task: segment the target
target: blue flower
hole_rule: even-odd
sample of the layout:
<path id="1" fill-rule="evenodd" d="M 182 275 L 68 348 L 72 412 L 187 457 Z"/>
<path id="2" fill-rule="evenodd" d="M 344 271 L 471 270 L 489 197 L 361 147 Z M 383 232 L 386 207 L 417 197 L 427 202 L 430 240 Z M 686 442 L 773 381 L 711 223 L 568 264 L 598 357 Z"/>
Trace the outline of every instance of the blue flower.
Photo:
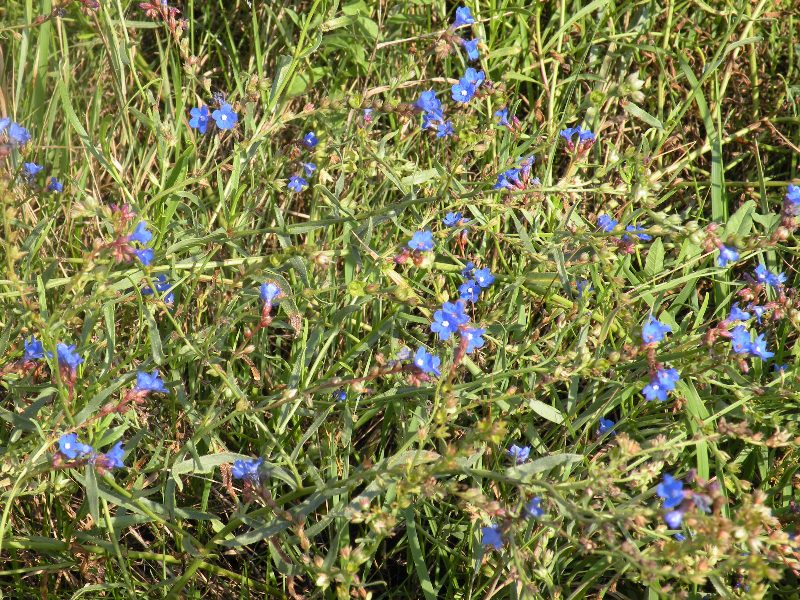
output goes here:
<path id="1" fill-rule="evenodd" d="M 165 274 L 160 274 L 154 279 L 155 283 L 155 287 L 156 291 L 162 292 L 169 289 L 170 285 L 167 281 Z M 155 291 L 149 287 L 144 287 L 141 291 L 142 295 L 152 295 Z"/>
<path id="2" fill-rule="evenodd" d="M 782 373 L 788 370 L 789 369 L 789 365 L 785 363 L 780 365 L 776 363 L 776 364 L 773 365 L 773 370 L 776 372 Z"/>
<path id="3" fill-rule="evenodd" d="M 514 444 L 507 451 L 507 455 L 517 464 L 521 464 L 527 461 L 530 455 L 531 447 L 529 446 L 525 446 L 521 447 Z"/>
<path id="4" fill-rule="evenodd" d="M 128 241 L 135 241 L 139 242 L 143 244 L 147 244 L 152 238 L 152 233 L 147 230 L 147 223 L 143 221 L 140 221 L 132 234 L 128 236 Z"/>
<path id="5" fill-rule="evenodd" d="M 679 533 L 677 533 L 673 536 L 676 541 L 681 542 L 685 541 L 687 539 L 686 538 L 683 534 Z"/>
<path id="6" fill-rule="evenodd" d="M 515 187 L 522 188 L 523 186 L 522 182 L 520 179 L 520 169 L 515 168 L 511 168 L 498 175 L 498 179 L 493 189 L 514 189 Z"/>
<path id="7" fill-rule="evenodd" d="M 441 376 L 440 368 L 441 360 L 438 356 L 433 355 L 426 351 L 424 347 L 419 347 L 416 352 L 413 359 L 413 364 L 424 373 L 428 375 Z"/>
<path id="8" fill-rule="evenodd" d="M 484 347 L 485 341 L 482 336 L 485 332 L 485 329 L 479 328 L 466 328 L 461 333 L 462 340 L 466 340 L 466 345 L 465 354 L 471 354 L 474 350 Z"/>
<path id="9" fill-rule="evenodd" d="M 67 345 L 63 343 L 57 343 L 57 358 L 59 366 L 64 367 L 68 367 L 70 370 L 75 371 L 78 365 L 84 362 L 84 361 L 76 351 L 76 345 Z"/>
<path id="10" fill-rule="evenodd" d="M 493 189 L 513 189 L 514 187 L 512 183 L 506 177 L 505 173 L 498 174 L 497 182 L 494 184 Z"/>
<path id="11" fill-rule="evenodd" d="M 790 209 L 793 214 L 797 213 L 798 208 L 800 208 L 800 186 L 790 185 L 789 184 L 787 188 L 787 193 L 785 196 L 786 203 L 788 204 Z"/>
<path id="12" fill-rule="evenodd" d="M 311 132 L 306 133 L 303 139 L 303 143 L 306 147 L 310 149 L 314 149 L 318 144 L 318 139 L 314 132 L 310 131 Z"/>
<path id="13" fill-rule="evenodd" d="M 347 400 L 347 393 L 346 391 L 342 389 L 343 390 L 338 390 L 334 392 L 333 397 L 335 401 L 339 402 L 343 402 Z"/>
<path id="14" fill-rule="evenodd" d="M 576 281 L 576 290 L 579 297 L 583 296 L 584 291 L 588 291 L 588 292 L 592 291 L 593 287 L 589 281 L 585 279 L 581 279 Z"/>
<path id="15" fill-rule="evenodd" d="M 459 327 L 465 324 L 469 321 L 469 317 L 465 312 L 465 303 L 461 300 L 454 303 L 446 302 L 441 306 L 443 307 L 434 313 L 434 319 L 430 327 L 432 332 L 438 334 L 440 340 L 445 341 L 449 339 L 450 335 L 458 331 Z"/>
<path id="16" fill-rule="evenodd" d="M 662 386 L 656 378 L 653 378 L 650 383 L 645 386 L 642 390 L 642 393 L 647 401 L 652 401 L 657 400 L 660 402 L 666 401 L 668 396 L 668 390 Z"/>
<path id="17" fill-rule="evenodd" d="M 463 79 L 451 87 L 451 96 L 454 101 L 461 103 L 467 103 L 471 100 L 477 90 L 474 85 L 463 81 Z"/>
<path id="18" fill-rule="evenodd" d="M 476 38 L 472 40 L 462 40 L 462 45 L 466 51 L 467 55 L 469 61 L 474 61 L 480 58 L 478 47 L 480 40 L 479 38 Z"/>
<path id="19" fill-rule="evenodd" d="M 63 192 L 63 184 L 55 177 L 51 176 L 51 177 L 47 186 L 47 190 L 52 192 L 59 193 Z"/>
<path id="20" fill-rule="evenodd" d="M 611 432 L 615 426 L 615 422 L 609 419 L 604 418 L 600 418 L 599 423 L 598 431 L 598 435 L 603 435 L 608 432 Z"/>
<path id="21" fill-rule="evenodd" d="M 190 127 L 198 130 L 202 134 L 206 134 L 210 116 L 208 107 L 205 105 L 199 108 L 195 107 L 190 110 L 190 116 L 189 125 Z"/>
<path id="22" fill-rule="evenodd" d="M 717 259 L 717 265 L 720 267 L 724 267 L 730 262 L 734 262 L 739 259 L 739 253 L 735 248 L 724 245 L 720 245 L 719 250 L 720 253 Z"/>
<path id="23" fill-rule="evenodd" d="M 31 138 L 31 134 L 26 128 L 16 123 L 11 123 L 7 131 L 7 135 L 12 142 L 19 145 L 25 145 Z"/>
<path id="24" fill-rule="evenodd" d="M 467 278 L 471 278 L 475 267 L 474 263 L 472 261 L 468 261 L 465 265 L 461 272 L 461 276 Z"/>
<path id="25" fill-rule="evenodd" d="M 770 286 L 777 289 L 783 286 L 787 279 L 786 275 L 782 272 L 775 274 L 770 272 L 767 282 Z"/>
<path id="26" fill-rule="evenodd" d="M 317 169 L 316 163 L 311 162 L 300 162 L 303 168 L 307 177 L 311 177 Z"/>
<path id="27" fill-rule="evenodd" d="M 0 133 L 1 133 L 8 127 L 11 122 L 10 118 L 8 117 L 2 117 L 4 118 L 0 118 Z"/>
<path id="28" fill-rule="evenodd" d="M 434 243 L 432 233 L 430 230 L 416 231 L 407 244 L 410 249 L 418 251 L 431 251 L 434 247 Z"/>
<path id="29" fill-rule="evenodd" d="M 636 237 L 642 241 L 649 241 L 653 239 L 649 234 L 639 233 L 645 229 L 639 226 L 629 225 L 626 227 L 626 231 L 634 234 L 633 237 Z M 622 241 L 628 241 L 630 240 L 629 236 L 626 234 L 622 236 Z"/>
<path id="30" fill-rule="evenodd" d="M 59 445 L 59 452 L 68 459 L 73 460 L 87 456 L 93 453 L 93 448 L 89 445 L 81 443 L 78 439 L 76 433 L 69 433 L 61 436 L 58 443 Z"/>
<path id="31" fill-rule="evenodd" d="M 464 84 L 471 85 L 475 87 L 475 89 L 479 88 L 485 79 L 485 74 L 482 70 L 478 71 L 472 67 L 468 67 L 465 71 L 464 75 L 461 79 L 460 82 Z"/>
<path id="32" fill-rule="evenodd" d="M 124 467 L 124 450 L 122 442 L 117 442 L 112 448 L 105 453 L 106 463 L 105 467 L 109 469 L 120 468 Z"/>
<path id="33" fill-rule="evenodd" d="M 773 273 L 763 265 L 758 265 L 755 270 L 755 278 L 758 283 L 765 284 L 765 283 L 774 288 L 779 288 L 786 282 L 786 277 L 784 273 L 775 274 Z"/>
<path id="34" fill-rule="evenodd" d="M 134 389 L 141 392 L 149 392 L 168 393 L 169 391 L 165 386 L 163 380 L 160 378 L 158 370 L 154 370 L 151 375 L 144 371 L 138 371 L 136 385 Z"/>
<path id="35" fill-rule="evenodd" d="M 651 313 L 647 322 L 642 329 L 642 339 L 645 344 L 662 342 L 666 334 L 672 331 L 670 326 L 660 322 L 654 318 Z"/>
<path id="36" fill-rule="evenodd" d="M 729 315 L 726 320 L 729 321 L 748 321 L 751 317 L 750 313 L 740 309 L 737 302 L 732 305 Z"/>
<path id="37" fill-rule="evenodd" d="M 738 354 L 748 354 L 751 349 L 751 336 L 747 329 L 744 326 L 740 325 L 731 330 L 731 342 L 733 351 Z"/>
<path id="38" fill-rule="evenodd" d="M 509 115 L 508 107 L 504 107 L 494 113 L 494 117 L 499 118 L 498 124 L 499 126 L 510 127 L 511 124 L 508 119 Z"/>
<path id="39" fill-rule="evenodd" d="M 44 351 L 42 342 L 38 340 L 33 336 L 31 336 L 30 340 L 23 340 L 24 344 L 24 354 L 22 360 L 25 362 L 41 359 L 44 357 Z"/>
<path id="40" fill-rule="evenodd" d="M 748 309 L 752 310 L 756 317 L 757 322 L 760 324 L 762 323 L 762 318 L 767 309 L 765 306 L 761 306 L 750 304 L 748 307 Z"/>
<path id="41" fill-rule="evenodd" d="M 306 187 L 308 186 L 308 182 L 303 178 L 296 175 L 291 175 L 287 187 L 294 192 L 299 193 Z"/>
<path id="42" fill-rule="evenodd" d="M 601 214 L 597 219 L 597 224 L 600 229 L 605 232 L 611 232 L 615 229 L 618 224 L 618 221 L 605 214 Z"/>
<path id="43" fill-rule="evenodd" d="M 642 393 L 648 401 L 652 401 L 657 400 L 661 402 L 666 401 L 668 396 L 668 392 L 674 390 L 677 383 L 680 377 L 676 369 L 673 368 L 669 369 L 658 369 L 656 373 L 651 379 L 650 383 L 642 389 Z"/>
<path id="44" fill-rule="evenodd" d="M 663 368 L 657 370 L 655 378 L 661 386 L 669 391 L 673 390 L 680 378 L 679 372 L 675 368 L 663 369 Z"/>
<path id="45" fill-rule="evenodd" d="M 154 251 L 150 248 L 146 248 L 142 250 L 136 250 L 134 251 L 137 257 L 144 266 L 149 266 L 152 262 L 154 258 Z"/>
<path id="46" fill-rule="evenodd" d="M 596 140 L 596 135 L 589 130 L 582 129 L 581 126 L 571 128 L 567 128 L 559 132 L 559 134 L 569 145 L 573 145 L 575 135 L 578 135 L 578 144 L 593 142 Z"/>
<path id="47" fill-rule="evenodd" d="M 429 119 L 444 120 L 441 102 L 436 97 L 436 92 L 432 90 L 423 91 L 415 103 L 415 107 L 422 111 Z"/>
<path id="48" fill-rule="evenodd" d="M 432 128 L 437 129 L 441 121 L 437 116 L 431 113 L 425 112 L 422 116 L 422 124 L 421 128 L 424 130 L 430 129 Z"/>
<path id="49" fill-rule="evenodd" d="M 463 217 L 462 212 L 448 212 L 442 221 L 445 226 L 450 227 L 454 227 L 458 225 L 461 221 Z"/>
<path id="50" fill-rule="evenodd" d="M 456 9 L 454 23 L 453 21 L 452 27 L 455 28 L 465 25 L 473 24 L 475 21 L 473 17 L 469 8 L 465 6 L 463 6 Z"/>
<path id="51" fill-rule="evenodd" d="M 259 459 L 245 460 L 236 460 L 233 465 L 231 472 L 234 478 L 247 480 L 255 483 L 259 481 L 260 477 L 260 469 L 264 459 L 260 458 Z"/>
<path id="52" fill-rule="evenodd" d="M 769 352 L 766 348 L 766 342 L 764 333 L 756 336 L 756 339 L 751 343 L 750 351 L 752 355 L 757 356 L 763 360 L 766 360 L 774 356 L 774 352 Z"/>
<path id="53" fill-rule="evenodd" d="M 522 175 L 527 177 L 530 173 L 533 165 L 535 162 L 535 158 L 534 154 L 524 158 L 520 162 L 520 171 Z M 530 183 L 539 183 L 537 178 Z"/>
<path id="54" fill-rule="evenodd" d="M 261 284 L 260 289 L 260 294 L 262 301 L 266 304 L 272 305 L 276 299 L 283 293 L 279 286 L 272 282 L 266 282 Z"/>
<path id="55" fill-rule="evenodd" d="M 501 531 L 498 525 L 493 524 L 490 526 L 481 527 L 482 536 L 481 543 L 485 546 L 491 546 L 498 550 L 502 550 L 503 542 Z"/>
<path id="56" fill-rule="evenodd" d="M 517 168 L 512 168 L 505 171 L 498 176 L 498 182 L 494 185 L 495 189 L 502 187 L 508 189 L 512 189 L 515 187 L 520 188 L 524 187 L 520 177 L 521 170 Z"/>
<path id="57" fill-rule="evenodd" d="M 662 481 L 656 488 L 657 495 L 664 500 L 663 507 L 667 509 L 671 509 L 681 504 L 684 498 L 683 487 L 683 483 L 669 474 L 664 474 Z"/>
<path id="58" fill-rule="evenodd" d="M 29 162 L 27 163 L 23 163 L 23 167 L 25 171 L 25 178 L 29 181 L 33 179 L 36 175 L 44 169 L 44 167 L 38 165 L 33 162 Z"/>
<path id="59" fill-rule="evenodd" d="M 222 130 L 229 130 L 233 128 L 238 120 L 238 116 L 229 103 L 224 102 L 219 109 L 213 111 L 212 116 L 218 128 Z"/>
<path id="60" fill-rule="evenodd" d="M 438 125 L 436 137 L 439 138 L 443 138 L 454 135 L 454 130 L 451 120 L 446 121 Z"/>
<path id="61" fill-rule="evenodd" d="M 664 516 L 664 520 L 667 525 L 670 529 L 676 529 L 680 528 L 684 514 L 684 512 L 680 510 L 675 510 L 667 512 Z"/>
<path id="62" fill-rule="evenodd" d="M 528 503 L 525 508 L 525 512 L 529 518 L 539 518 L 544 515 L 544 511 L 541 506 L 542 500 L 540 497 L 533 497 Z"/>
<path id="63" fill-rule="evenodd" d="M 459 286 L 460 299 L 469 302 L 477 303 L 481 290 L 481 289 L 473 279 L 469 279 Z"/>
<path id="64" fill-rule="evenodd" d="M 155 290 L 159 292 L 163 292 L 167 290 L 172 286 L 167 281 L 166 275 L 160 274 L 155 279 Z M 146 286 L 141 289 L 141 294 L 145 296 L 153 295 L 154 291 L 151 287 Z M 164 301 L 167 304 L 172 304 L 174 301 L 174 293 L 170 292 L 165 296 Z"/>
<path id="65" fill-rule="evenodd" d="M 474 278 L 477 284 L 482 288 L 487 288 L 493 284 L 495 280 L 495 278 L 491 273 L 489 268 L 484 268 L 480 269 L 477 269 L 474 274 Z"/>

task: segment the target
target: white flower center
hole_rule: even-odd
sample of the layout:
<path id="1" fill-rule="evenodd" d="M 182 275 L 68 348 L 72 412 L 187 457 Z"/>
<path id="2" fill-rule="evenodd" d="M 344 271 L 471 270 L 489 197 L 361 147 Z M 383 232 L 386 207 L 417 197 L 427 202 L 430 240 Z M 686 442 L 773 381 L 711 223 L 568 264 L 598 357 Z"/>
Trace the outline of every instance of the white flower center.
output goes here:
<path id="1" fill-rule="evenodd" d="M 441 322 L 444 327 L 448 327 L 449 326 L 449 322 L 445 320 Z"/>

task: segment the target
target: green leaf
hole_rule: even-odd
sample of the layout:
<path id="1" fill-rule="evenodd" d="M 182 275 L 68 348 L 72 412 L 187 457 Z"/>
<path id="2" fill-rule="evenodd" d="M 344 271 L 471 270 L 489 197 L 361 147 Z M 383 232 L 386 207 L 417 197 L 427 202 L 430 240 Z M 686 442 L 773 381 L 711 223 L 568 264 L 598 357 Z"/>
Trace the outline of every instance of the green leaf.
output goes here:
<path id="1" fill-rule="evenodd" d="M 656 238 L 654 242 L 650 245 L 645 262 L 645 273 L 650 277 L 654 277 L 662 272 L 664 263 L 665 250 L 661 238 Z"/>
<path id="2" fill-rule="evenodd" d="M 661 121 L 644 110 L 635 104 L 627 101 L 623 106 L 624 110 L 633 116 L 653 127 L 661 131 L 664 130 L 664 126 Z"/>
<path id="3" fill-rule="evenodd" d="M 513 466 L 506 469 L 505 473 L 507 477 L 514 479 L 518 479 L 523 482 L 527 481 L 534 475 L 548 471 L 558 467 L 572 464 L 583 460 L 585 456 L 578 454 L 565 453 L 563 454 L 556 454 L 543 457 L 527 462 L 521 465 Z"/>
<path id="4" fill-rule="evenodd" d="M 532 399 L 528 401 L 528 405 L 535 413 L 553 423 L 560 424 L 564 422 L 564 416 L 559 410 L 539 400 Z"/>

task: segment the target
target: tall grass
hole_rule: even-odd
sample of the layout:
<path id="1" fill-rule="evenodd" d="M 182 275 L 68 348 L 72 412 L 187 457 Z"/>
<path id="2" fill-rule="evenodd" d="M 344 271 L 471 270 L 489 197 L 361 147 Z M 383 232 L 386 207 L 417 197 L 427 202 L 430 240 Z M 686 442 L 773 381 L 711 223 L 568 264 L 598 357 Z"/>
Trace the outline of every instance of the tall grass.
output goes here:
<path id="1" fill-rule="evenodd" d="M 32 140 L 18 148 L 0 133 L 0 327 L 0 598 L 616 598 L 793 597 L 797 594 L 798 366 L 797 240 L 785 193 L 797 176 L 800 125 L 797 8 L 789 1 L 470 0 L 474 24 L 448 31 L 458 5 L 448 2 L 189 0 L 176 5 L 186 23 L 150 16 L 134 1 L 13 0 L 0 6 L 0 113 L 30 129 Z M 444 302 L 457 300 L 466 262 L 490 269 L 496 279 L 467 310 L 473 325 L 485 328 L 485 346 L 466 355 L 457 335 L 441 342 L 429 327 Z M 767 306 L 764 317 L 745 326 L 765 335 L 771 360 L 735 353 L 726 319 L 734 302 Z M 422 128 L 414 101 L 427 89 L 436 90 L 457 135 L 443 139 Z M 71 432 L 103 454 L 122 441 L 125 467 L 108 470 L 100 459 L 68 461 L 58 441 Z M 221 104 L 220 93 L 239 115 L 235 128 L 201 133 L 189 125 L 191 108 Z M 34 336 L 53 354 L 59 343 L 74 344 L 84 361 L 72 376 L 56 356 L 24 362 L 24 342 Z M 113 255 L 140 219 L 152 230 L 153 263 Z M 678 529 L 667 526 L 660 482 L 672 473 L 686 490 Z M 678 369 L 681 377 L 665 402 L 647 402 L 641 391 L 661 367 Z M 449 91 L 470 65 L 488 78 L 470 103 L 457 107 Z M 493 190 L 497 177 L 531 154 L 537 158 L 524 187 Z M 427 377 L 406 356 L 421 346 L 441 358 L 441 376 Z M 597 134 L 593 146 L 570 149 L 558 132 L 579 124 Z M 135 393 L 137 372 L 158 370 L 168 393 Z M 640 334 L 650 314 L 672 329 L 662 342 L 646 346 Z M 419 230 L 433 231 L 434 250 L 410 255 L 406 242 Z M 759 263 L 788 277 L 776 290 L 751 279 Z M 480 61 L 470 64 L 452 36 L 481 38 Z M 236 460 L 264 459 L 257 479 L 234 479 Z M 318 167 L 300 194 L 286 187 L 309 160 Z M 738 248 L 739 260 L 718 267 L 719 244 Z M 282 290 L 271 308 L 258 295 L 265 281 Z M 507 106 L 518 126 L 500 127 L 495 112 Z M 531 451 L 519 465 L 506 453 L 512 443 Z M 441 218 L 459 210 L 468 223 L 446 228 Z M 627 225 L 641 226 L 650 240 L 623 236 Z M 619 221 L 616 230 L 597 227 L 601 214 Z M 26 161 L 46 168 L 26 182 Z M 491 525 L 502 536 L 499 549 L 487 543 Z M 63 193 L 46 191 L 51 175 L 63 182 Z M 312 149 L 301 142 L 310 130 L 320 139 Z M 127 221 L 119 210 L 127 203 L 137 216 Z M 541 498 L 542 514 L 528 508 L 533 497 Z"/>

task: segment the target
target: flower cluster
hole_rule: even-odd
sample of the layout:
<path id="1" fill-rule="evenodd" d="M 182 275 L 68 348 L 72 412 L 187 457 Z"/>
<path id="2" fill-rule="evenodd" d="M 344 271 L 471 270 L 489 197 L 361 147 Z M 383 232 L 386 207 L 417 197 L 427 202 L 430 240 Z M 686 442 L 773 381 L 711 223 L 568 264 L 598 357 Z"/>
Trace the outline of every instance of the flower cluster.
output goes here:
<path id="1" fill-rule="evenodd" d="M 454 129 L 451 121 L 445 119 L 443 107 L 434 90 L 430 89 L 421 93 L 414 105 L 418 110 L 422 112 L 422 130 L 432 129 L 436 129 L 436 136 L 440 138 L 444 138 L 454 134 Z"/>
<path id="2" fill-rule="evenodd" d="M 219 107 L 212 112 L 207 105 L 192 108 L 190 112 L 189 127 L 198 130 L 202 135 L 206 133 L 212 118 L 217 128 L 221 131 L 227 131 L 233 129 L 238 121 L 238 115 L 231 104 L 225 101 L 223 97 L 215 98 Z"/>
<path id="3" fill-rule="evenodd" d="M 674 390 L 680 378 L 679 372 L 673 368 L 666 368 L 655 360 L 655 349 L 668 333 L 672 331 L 671 327 L 657 320 L 651 314 L 642 329 L 642 340 L 647 353 L 651 376 L 650 382 L 642 388 L 642 393 L 648 401 L 657 400 L 661 402 L 666 401 L 670 391 Z"/>
<path id="4" fill-rule="evenodd" d="M 611 240 L 618 246 L 619 250 L 622 254 L 630 254 L 634 252 L 636 247 L 636 243 L 640 241 L 647 242 L 653 240 L 649 234 L 643 233 L 644 229 L 643 227 L 631 224 L 625 227 L 625 233 L 620 237 L 612 237 Z M 606 214 L 600 214 L 597 219 L 597 225 L 600 230 L 606 233 L 610 233 L 614 232 L 619 224 L 619 221 Z"/>
<path id="5" fill-rule="evenodd" d="M 783 272 L 774 272 L 762 264 L 758 264 L 751 275 L 744 274 L 746 285 L 736 293 L 740 300 L 733 303 L 727 317 L 705 333 L 705 343 L 710 346 L 720 337 L 730 339 L 732 353 L 738 357 L 740 367 L 746 372 L 749 370 L 745 357 L 756 357 L 766 361 L 776 354 L 767 348 L 766 334 L 750 331 L 748 323 L 754 323 L 759 327 L 776 322 L 795 312 L 800 306 L 795 290 L 787 288 L 785 284 L 787 279 Z M 740 302 L 746 302 L 745 308 L 740 307 Z"/>
<path id="6" fill-rule="evenodd" d="M 125 452 L 122 442 L 117 442 L 108 450 L 104 453 L 98 452 L 90 445 L 80 442 L 76 433 L 69 433 L 61 436 L 58 441 L 58 450 L 53 456 L 52 463 L 54 468 L 76 468 L 87 464 L 91 465 L 101 474 L 114 469 L 124 467 L 124 456 Z"/>
<path id="7" fill-rule="evenodd" d="M 692 470 L 687 479 L 697 484 L 697 491 L 688 490 L 684 488 L 684 483 L 668 473 L 664 474 L 661 481 L 656 488 L 656 494 L 663 500 L 662 507 L 667 511 L 663 516 L 664 521 L 670 529 L 680 529 L 686 514 L 692 509 L 696 509 L 703 513 L 709 513 L 713 510 L 718 510 L 724 500 L 720 492 L 720 485 L 715 482 L 705 482 L 699 479 Z M 675 536 L 680 541 L 684 536 Z"/>
<path id="8" fill-rule="evenodd" d="M 303 176 L 310 178 L 317 169 L 316 163 L 310 162 L 304 162 L 300 161 L 299 165 L 303 171 L 290 176 L 287 186 L 290 190 L 296 193 L 302 192 L 305 188 L 309 186 L 309 182 Z M 303 138 L 302 143 L 307 149 L 312 150 L 318 145 L 318 139 L 313 131 L 307 133 Z"/>
<path id="9" fill-rule="evenodd" d="M 591 131 L 580 126 L 562 129 L 558 134 L 565 140 L 567 149 L 571 152 L 577 148 L 579 154 L 585 153 L 589 150 L 596 140 L 596 135 Z"/>
<path id="10" fill-rule="evenodd" d="M 511 168 L 499 174 L 496 182 L 492 189 L 499 190 L 521 191 L 526 189 L 530 185 L 540 185 L 539 178 L 530 178 L 535 158 L 533 154 L 520 160 L 518 167 Z"/>
<path id="11" fill-rule="evenodd" d="M 31 134 L 26 128 L 6 117 L 0 118 L 0 136 L 4 136 L 5 142 L 0 141 L 0 158 L 7 156 L 15 149 L 23 148 L 31 139 Z M 37 176 L 46 168 L 31 161 L 22 163 L 22 178 L 28 185 L 32 187 L 36 186 L 36 182 Z M 64 188 L 62 183 L 54 176 L 50 177 L 43 189 L 48 192 L 57 193 L 61 193 Z"/>

